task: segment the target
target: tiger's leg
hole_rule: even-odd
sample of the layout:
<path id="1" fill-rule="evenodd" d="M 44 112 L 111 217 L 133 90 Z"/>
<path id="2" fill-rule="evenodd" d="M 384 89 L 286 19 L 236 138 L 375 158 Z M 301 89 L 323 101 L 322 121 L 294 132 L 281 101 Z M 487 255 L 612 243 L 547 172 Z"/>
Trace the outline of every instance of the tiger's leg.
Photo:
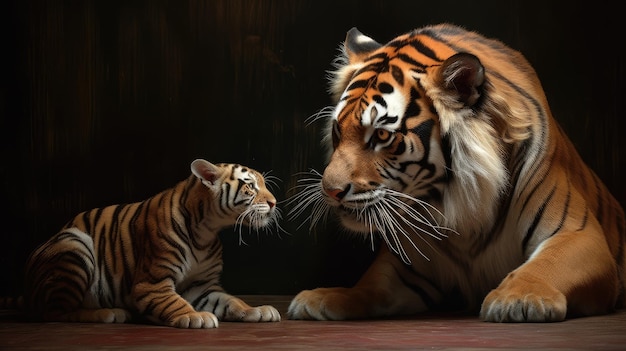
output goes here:
<path id="1" fill-rule="evenodd" d="M 170 277 L 165 277 L 154 283 L 146 281 L 142 281 L 134 285 L 132 292 L 132 296 L 140 313 L 153 322 L 164 325 L 180 328 L 196 329 L 203 328 L 218 328 L 218 319 L 212 312 L 206 311 L 197 311 L 180 295 L 176 292 L 174 284 Z"/>
<path id="2" fill-rule="evenodd" d="M 289 319 L 345 320 L 352 319 L 361 319 L 395 315 L 404 315 L 422 312 L 428 309 L 427 299 L 434 301 L 440 299 L 440 295 L 435 288 L 425 282 L 409 287 L 406 281 L 416 279 L 413 271 L 398 260 L 384 245 L 377 257 L 356 285 L 351 288 L 338 287 L 330 288 L 319 288 L 312 290 L 305 290 L 295 296 L 288 309 Z"/>
<path id="3" fill-rule="evenodd" d="M 29 261 L 27 268 L 25 292 L 25 297 L 28 313 L 32 318 L 47 321 L 55 321 L 121 323 L 130 320 L 130 315 L 127 311 L 120 309 L 100 309 L 96 303 L 93 309 L 85 307 L 85 299 L 97 301 L 97 297 L 91 296 L 89 290 L 92 284 L 96 280 L 94 251 L 92 237 L 76 228 L 69 228 L 59 233 L 35 251 Z"/>
<path id="4" fill-rule="evenodd" d="M 576 315 L 589 315 L 606 313 L 612 310 L 618 294 L 618 282 L 616 266 L 602 232 L 598 231 L 560 232 L 542 243 L 526 263 L 506 276 L 498 287 L 490 292 L 484 300 L 480 314 L 485 321 L 500 322 L 551 322 L 564 320 L 567 314 Z"/>
<path id="5" fill-rule="evenodd" d="M 254 307 L 249 305 L 241 299 L 221 291 L 213 291 L 198 298 L 190 296 L 183 295 L 188 301 L 194 301 L 194 306 L 197 311 L 211 311 L 216 315 L 219 320 L 237 322 L 277 322 L 281 320 L 281 316 L 277 309 L 269 305 L 265 305 Z"/>
<path id="6" fill-rule="evenodd" d="M 131 320 L 131 316 L 130 312 L 124 309 L 116 308 L 102 308 L 98 309 L 80 309 L 63 315 L 58 318 L 58 321 L 65 322 L 82 322 L 89 323 L 87 322 L 104 323 L 125 323 Z"/>

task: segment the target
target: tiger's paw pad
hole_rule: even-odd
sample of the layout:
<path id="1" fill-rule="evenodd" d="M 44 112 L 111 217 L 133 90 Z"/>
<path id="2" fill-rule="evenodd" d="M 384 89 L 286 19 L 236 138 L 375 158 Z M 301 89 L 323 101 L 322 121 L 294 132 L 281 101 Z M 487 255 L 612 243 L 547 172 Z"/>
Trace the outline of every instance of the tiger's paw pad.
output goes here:
<path id="1" fill-rule="evenodd" d="M 218 320 L 216 316 L 212 313 L 208 312 L 192 312 L 177 317 L 171 320 L 168 324 L 170 326 L 185 329 L 215 328 L 219 327 L 218 326 Z"/>
<path id="2" fill-rule="evenodd" d="M 550 294 L 542 295 L 535 293 L 511 293 L 499 288 L 489 293 L 484 300 L 480 313 L 480 317 L 484 320 L 490 322 L 555 322 L 564 320 L 567 312 L 567 302 L 565 296 L 559 292 L 554 292 Z"/>

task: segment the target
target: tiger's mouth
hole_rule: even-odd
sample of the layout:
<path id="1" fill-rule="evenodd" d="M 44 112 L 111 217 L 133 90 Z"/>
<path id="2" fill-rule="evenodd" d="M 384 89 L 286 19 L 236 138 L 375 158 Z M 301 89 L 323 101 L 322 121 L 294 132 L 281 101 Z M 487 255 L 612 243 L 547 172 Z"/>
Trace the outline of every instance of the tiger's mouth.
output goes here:
<path id="1" fill-rule="evenodd" d="M 435 207 L 426 201 L 391 189 L 387 188 L 368 192 L 368 196 L 361 196 L 356 200 L 342 201 L 336 202 L 334 206 L 329 204 L 335 211 L 341 223 L 345 229 L 365 236 L 369 236 L 372 241 L 375 235 L 380 237 L 391 251 L 398 255 L 405 263 L 410 264 L 411 260 L 408 251 L 414 250 L 427 259 L 426 255 L 419 247 L 416 240 L 426 241 L 429 237 L 435 240 L 441 240 L 448 237 L 448 232 L 458 233 L 452 229 L 439 225 L 439 220 L 443 219 L 443 214 Z"/>
<path id="2" fill-rule="evenodd" d="M 372 214 L 376 212 L 377 205 L 384 199 L 385 193 L 385 189 L 378 189 L 371 191 L 347 196 L 340 202 L 336 202 L 330 204 L 334 209 L 344 227 L 350 230 L 361 233 L 371 233 L 375 225 L 371 222 Z"/>
<path id="3" fill-rule="evenodd" d="M 386 193 L 385 189 L 376 189 L 365 192 L 347 195 L 347 196 L 339 202 L 328 203 L 332 206 L 340 210 L 348 212 L 357 212 L 366 209 L 371 206 L 374 206 L 384 198 Z"/>
<path id="4" fill-rule="evenodd" d="M 268 215 L 271 213 L 272 209 L 267 203 L 263 203 L 259 204 L 255 204 L 250 207 L 258 214 L 263 215 Z"/>
<path id="5" fill-rule="evenodd" d="M 264 204 L 253 204 L 248 207 L 244 212 L 240 214 L 237 220 L 237 225 L 244 225 L 256 230 L 261 229 L 267 227 L 276 221 L 276 211 L 275 207 L 271 207 L 267 204 L 263 203 Z"/>

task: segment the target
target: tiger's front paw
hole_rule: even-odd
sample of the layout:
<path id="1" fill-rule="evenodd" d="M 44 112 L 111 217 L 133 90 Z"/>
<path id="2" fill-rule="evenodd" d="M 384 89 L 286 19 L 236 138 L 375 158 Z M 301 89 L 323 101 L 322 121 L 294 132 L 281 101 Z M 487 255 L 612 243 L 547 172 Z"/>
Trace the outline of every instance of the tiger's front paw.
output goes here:
<path id="1" fill-rule="evenodd" d="M 169 326 L 186 329 L 214 328 L 218 328 L 218 320 L 216 316 L 212 313 L 208 312 L 193 312 L 189 313 L 183 314 L 172 319 L 168 324 Z"/>
<path id="2" fill-rule="evenodd" d="M 551 286 L 540 281 L 531 281 L 523 279 L 512 279 L 508 276 L 500 286 L 489 293 L 484 300 L 481 308 L 480 316 L 483 320 L 491 322 L 555 322 L 564 320 L 567 312 L 567 302 L 566 297 L 562 293 Z"/>
<path id="3" fill-rule="evenodd" d="M 338 320 L 355 319 L 369 317 L 365 307 L 366 303 L 360 299 L 356 290 L 345 288 L 319 288 L 312 290 L 305 290 L 296 295 L 289 305 L 287 314 L 289 319 L 324 320 Z"/>

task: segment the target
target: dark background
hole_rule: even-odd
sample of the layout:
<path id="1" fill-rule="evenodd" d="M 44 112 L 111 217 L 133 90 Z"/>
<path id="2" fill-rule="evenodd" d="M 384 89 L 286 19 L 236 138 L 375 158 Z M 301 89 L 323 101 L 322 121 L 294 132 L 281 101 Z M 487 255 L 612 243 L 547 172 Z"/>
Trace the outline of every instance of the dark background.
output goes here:
<path id="1" fill-rule="evenodd" d="M 626 204 L 624 114 L 626 57 L 623 16 L 617 2 L 589 1 L 343 1 L 339 0 L 281 1 L 242 0 L 186 1 L 30 1 L 8 0 L 1 4 L 2 74 L 0 100 L 0 196 L 2 200 L 0 266 L 3 293 L 19 293 L 23 264 L 29 252 L 59 229 L 72 215 L 89 208 L 144 199 L 189 176 L 189 162 L 199 157 L 215 162 L 238 162 L 281 178 L 276 191 L 285 219 L 289 209 L 284 202 L 295 184 L 296 174 L 311 168 L 323 171 L 323 150 L 319 147 L 320 125 L 307 126 L 304 120 L 331 102 L 326 93 L 326 73 L 347 30 L 354 26 L 382 43 L 418 26 L 448 21 L 499 39 L 525 54 L 540 76 L 554 113 L 585 159 L 606 183 L 621 203 Z M 225 247 L 224 285 L 230 292 L 240 294 L 287 294 L 322 285 L 352 285 L 373 255 L 367 242 L 338 235 L 332 221 L 312 232 L 286 220 L 281 224 L 291 235 L 244 235 L 247 245 L 238 245 L 237 235 L 229 230 L 221 234 Z"/>

